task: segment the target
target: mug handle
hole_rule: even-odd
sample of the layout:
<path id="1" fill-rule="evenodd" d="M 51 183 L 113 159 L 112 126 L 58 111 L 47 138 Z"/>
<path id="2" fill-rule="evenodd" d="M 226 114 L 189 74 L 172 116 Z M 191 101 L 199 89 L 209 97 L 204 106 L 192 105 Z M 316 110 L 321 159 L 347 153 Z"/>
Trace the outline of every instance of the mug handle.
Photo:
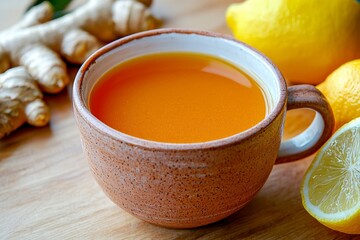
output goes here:
<path id="1" fill-rule="evenodd" d="M 315 110 L 316 114 L 314 119 L 308 128 L 293 138 L 281 142 L 281 144 L 275 164 L 289 162 L 303 158 L 312 154 L 318 150 L 330 137 L 332 134 L 334 126 L 334 116 L 330 105 L 322 93 L 312 85 L 296 85 L 288 88 L 287 110 L 302 108 L 309 108 Z"/>

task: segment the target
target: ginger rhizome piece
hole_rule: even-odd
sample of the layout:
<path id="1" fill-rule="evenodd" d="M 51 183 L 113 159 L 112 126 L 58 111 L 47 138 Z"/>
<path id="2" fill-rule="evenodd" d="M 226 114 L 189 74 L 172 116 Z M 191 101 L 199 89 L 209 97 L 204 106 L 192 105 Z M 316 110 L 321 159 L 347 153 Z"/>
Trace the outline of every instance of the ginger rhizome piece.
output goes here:
<path id="1" fill-rule="evenodd" d="M 0 138 L 6 136 L 26 122 L 34 126 L 45 126 L 48 122 L 50 118 L 50 114 L 49 109 L 43 100 L 42 101 L 43 96 L 35 81 L 26 70 L 25 68 L 20 66 L 20 67 L 13 68 L 0 75 Z"/>
<path id="2" fill-rule="evenodd" d="M 64 89 L 69 82 L 65 61 L 76 64 L 81 64 L 92 53 L 106 43 L 126 35 L 155 28 L 158 23 L 157 19 L 153 17 L 148 7 L 151 5 L 151 0 L 89 0 L 88 2 L 62 17 L 52 20 L 53 12 L 52 6 L 48 2 L 44 2 L 28 11 L 18 23 L 9 29 L 0 32 L 0 73 L 4 72 L 14 66 L 23 66 L 29 77 L 34 79 L 41 91 L 52 94 L 57 93 Z M 3 125 L 6 121 L 9 127 L 1 127 L 0 138 L 17 128 L 25 121 L 21 112 L 22 106 L 15 107 L 16 104 L 24 104 L 22 100 L 8 97 L 4 98 L 0 96 L 1 105 L 0 112 L 0 120 Z M 8 70 L 1 78 L 8 75 Z M 5 88 L 0 84 L 1 91 Z M 3 103 L 11 100 L 8 105 Z"/>

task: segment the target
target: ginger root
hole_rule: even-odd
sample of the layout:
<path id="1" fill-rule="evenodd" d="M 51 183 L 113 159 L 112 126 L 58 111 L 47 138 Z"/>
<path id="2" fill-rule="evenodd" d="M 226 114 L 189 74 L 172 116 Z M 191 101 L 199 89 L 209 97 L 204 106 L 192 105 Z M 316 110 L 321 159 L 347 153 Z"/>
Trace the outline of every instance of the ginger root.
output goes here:
<path id="1" fill-rule="evenodd" d="M 19 67 L 13 68 L 0 75 L 0 139 L 19 127 L 25 122 L 27 122 L 31 125 L 36 126 L 45 126 L 48 122 L 50 118 L 50 114 L 49 109 L 42 99 L 43 96 L 34 79 L 29 74 L 24 67 Z"/>
<path id="2" fill-rule="evenodd" d="M 92 53 L 106 43 L 126 35 L 155 28 L 159 21 L 153 16 L 148 8 L 151 4 L 151 0 L 89 0 L 88 2 L 62 17 L 52 20 L 53 12 L 52 6 L 46 1 L 26 13 L 19 23 L 8 29 L 0 32 L 0 73 L 6 72 L 0 75 L 0 139 L 26 122 L 36 126 L 42 126 L 48 122 L 48 109 L 41 99 L 42 92 L 54 94 L 63 90 L 69 82 L 66 66 L 63 59 L 70 63 L 80 64 Z M 41 91 L 39 90 L 30 79 L 34 79 Z M 23 66 L 23 68 L 9 69 L 13 66 Z M 9 81 L 15 84 L 4 84 Z"/>

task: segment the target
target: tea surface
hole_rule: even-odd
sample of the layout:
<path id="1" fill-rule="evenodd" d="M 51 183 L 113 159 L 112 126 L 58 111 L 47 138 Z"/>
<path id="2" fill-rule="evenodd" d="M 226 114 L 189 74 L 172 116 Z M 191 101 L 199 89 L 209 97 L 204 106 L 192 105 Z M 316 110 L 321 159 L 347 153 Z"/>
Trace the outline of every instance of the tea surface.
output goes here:
<path id="1" fill-rule="evenodd" d="M 159 142 L 178 143 L 192 143 L 208 141 L 224 138 L 236 134 L 252 127 L 265 118 L 266 112 L 266 104 L 262 90 L 254 80 L 231 64 L 211 56 L 189 53 L 162 53 L 138 57 L 119 64 L 110 70 L 101 77 L 92 90 L 89 102 L 90 110 L 96 117 L 107 125 L 121 132 L 140 138 Z"/>

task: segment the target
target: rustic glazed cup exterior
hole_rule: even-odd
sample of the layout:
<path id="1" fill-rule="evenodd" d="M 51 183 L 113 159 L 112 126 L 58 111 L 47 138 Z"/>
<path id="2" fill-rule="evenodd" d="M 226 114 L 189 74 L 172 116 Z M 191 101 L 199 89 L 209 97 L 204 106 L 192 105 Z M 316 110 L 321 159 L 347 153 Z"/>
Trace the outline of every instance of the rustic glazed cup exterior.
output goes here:
<path id="1" fill-rule="evenodd" d="M 278 69 L 263 55 L 250 47 L 230 37 L 209 32 L 179 29 L 164 29 L 144 32 L 123 38 L 107 45 L 91 56 L 80 69 L 75 79 L 73 96 L 75 114 L 80 131 L 83 148 L 89 163 L 90 168 L 98 183 L 109 198 L 120 207 L 139 218 L 158 225 L 175 228 L 190 228 L 208 224 L 224 218 L 237 211 L 250 201 L 265 183 L 275 163 L 287 162 L 308 156 L 318 149 L 331 135 L 334 122 L 331 108 L 320 92 L 310 85 L 301 85 L 287 88 L 286 83 Z M 112 129 L 93 116 L 89 110 L 89 93 L 100 76 L 115 65 L 125 60 L 141 55 L 160 52 L 182 52 L 202 53 L 217 56 L 237 66 L 255 79 L 263 89 L 269 111 L 265 119 L 250 129 L 229 137 L 213 141 L 189 144 L 176 144 L 156 142 L 137 138 Z M 296 137 L 281 143 L 286 111 L 295 108 L 311 108 L 317 112 L 315 119 L 308 129 Z"/>

